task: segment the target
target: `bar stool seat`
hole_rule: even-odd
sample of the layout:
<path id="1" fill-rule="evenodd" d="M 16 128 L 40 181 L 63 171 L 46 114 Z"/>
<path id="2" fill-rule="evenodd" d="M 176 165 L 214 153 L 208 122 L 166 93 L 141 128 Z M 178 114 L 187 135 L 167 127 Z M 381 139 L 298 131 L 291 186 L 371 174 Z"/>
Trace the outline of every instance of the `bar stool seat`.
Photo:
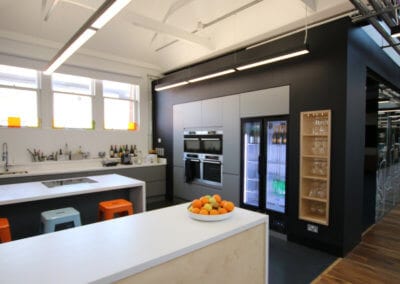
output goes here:
<path id="1" fill-rule="evenodd" d="M 113 199 L 115 200 L 104 201 L 99 203 L 98 212 L 98 219 L 101 220 L 109 220 L 114 218 L 116 213 L 119 216 L 133 215 L 133 203 L 124 199 Z"/>
<path id="2" fill-rule="evenodd" d="M 64 208 L 46 211 L 41 213 L 41 220 L 43 227 L 43 232 L 48 233 L 56 231 L 56 225 L 65 225 L 69 223 L 72 223 L 74 227 L 81 226 L 81 222 L 80 215 L 79 211 L 71 207 L 66 207 L 68 208 Z"/>
<path id="3" fill-rule="evenodd" d="M 9 223 L 7 218 L 0 218 L 0 242 L 3 243 L 11 241 L 11 233 Z"/>

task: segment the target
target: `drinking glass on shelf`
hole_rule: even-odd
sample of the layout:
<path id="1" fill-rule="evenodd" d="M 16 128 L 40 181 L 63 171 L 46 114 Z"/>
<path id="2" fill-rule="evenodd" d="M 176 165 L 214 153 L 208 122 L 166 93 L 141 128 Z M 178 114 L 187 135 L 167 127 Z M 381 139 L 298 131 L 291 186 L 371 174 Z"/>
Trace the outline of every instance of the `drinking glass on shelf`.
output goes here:
<path id="1" fill-rule="evenodd" d="M 317 204 L 316 206 L 315 202 L 312 202 L 310 205 L 310 212 L 312 213 L 316 213 L 318 208 L 317 209 Z"/>
<path id="2" fill-rule="evenodd" d="M 325 215 L 325 206 L 321 204 L 317 206 L 316 205 L 316 210 L 318 214 L 323 215 Z"/>

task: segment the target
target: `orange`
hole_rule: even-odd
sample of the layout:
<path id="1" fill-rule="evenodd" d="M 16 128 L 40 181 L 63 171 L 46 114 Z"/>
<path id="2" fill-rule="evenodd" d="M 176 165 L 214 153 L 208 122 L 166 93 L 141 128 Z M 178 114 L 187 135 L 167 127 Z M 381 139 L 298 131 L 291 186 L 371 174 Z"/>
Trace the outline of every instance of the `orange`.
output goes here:
<path id="1" fill-rule="evenodd" d="M 192 207 L 195 208 L 199 208 L 199 210 L 202 206 L 202 201 L 198 199 L 194 199 L 192 202 Z"/>
<path id="2" fill-rule="evenodd" d="M 214 209 L 213 208 L 210 212 L 210 215 L 218 215 L 219 214 L 218 210 Z"/>
<path id="3" fill-rule="evenodd" d="M 200 213 L 200 209 L 198 208 L 194 208 L 196 207 L 192 208 L 191 212 L 195 214 L 199 214 Z"/>
<path id="4" fill-rule="evenodd" d="M 205 209 L 201 209 L 199 212 L 199 214 L 204 215 L 209 215 L 209 211 Z"/>
<path id="5" fill-rule="evenodd" d="M 225 209 L 226 208 L 221 207 L 218 209 L 219 214 L 225 214 L 229 212 Z"/>
<path id="6" fill-rule="evenodd" d="M 202 205 L 203 205 L 209 202 L 209 198 L 208 198 L 204 196 L 200 198 L 200 199 L 202 203 Z"/>
<path id="7" fill-rule="evenodd" d="M 220 203 L 222 199 L 220 195 L 218 194 L 214 194 L 213 197 L 218 203 Z"/>
<path id="8" fill-rule="evenodd" d="M 229 212 L 231 212 L 234 208 L 235 207 L 233 202 L 229 201 L 227 201 L 224 205 L 223 207 Z"/>
<path id="9" fill-rule="evenodd" d="M 222 200 L 220 203 L 220 206 L 223 207 L 225 206 L 223 205 L 225 205 L 227 201 L 226 200 Z"/>

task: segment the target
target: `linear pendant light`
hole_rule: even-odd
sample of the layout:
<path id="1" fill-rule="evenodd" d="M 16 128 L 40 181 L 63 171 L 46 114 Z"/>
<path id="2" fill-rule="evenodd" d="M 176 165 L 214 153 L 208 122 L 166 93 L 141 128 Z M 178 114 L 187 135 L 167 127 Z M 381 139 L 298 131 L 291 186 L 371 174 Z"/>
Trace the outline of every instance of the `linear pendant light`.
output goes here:
<path id="1" fill-rule="evenodd" d="M 49 75 L 52 73 L 62 64 L 77 50 L 87 41 L 100 29 L 105 25 L 118 13 L 127 5 L 132 1 L 130 0 L 106 0 L 100 7 L 85 23 L 73 36 L 59 51 L 52 60 L 44 72 L 45 75 Z"/>
<path id="2" fill-rule="evenodd" d="M 155 91 L 160 91 L 173 88 L 176 87 L 177 87 L 189 84 L 189 82 L 187 81 L 182 81 L 182 82 L 171 84 L 165 86 L 159 87 L 155 87 Z"/>
<path id="3" fill-rule="evenodd" d="M 232 73 L 236 71 L 235 69 L 231 68 L 232 69 L 223 70 L 225 71 L 218 72 L 203 76 L 192 79 L 189 80 L 190 83 L 192 83 L 204 80 L 221 76 Z"/>
<path id="4" fill-rule="evenodd" d="M 237 67 L 235 68 L 240 71 L 256 67 L 263 65 L 270 64 L 275 62 L 284 60 L 302 55 L 310 53 L 308 52 L 310 51 L 306 48 L 302 48 L 304 49 L 299 50 L 286 54 L 267 59 L 248 64 Z"/>

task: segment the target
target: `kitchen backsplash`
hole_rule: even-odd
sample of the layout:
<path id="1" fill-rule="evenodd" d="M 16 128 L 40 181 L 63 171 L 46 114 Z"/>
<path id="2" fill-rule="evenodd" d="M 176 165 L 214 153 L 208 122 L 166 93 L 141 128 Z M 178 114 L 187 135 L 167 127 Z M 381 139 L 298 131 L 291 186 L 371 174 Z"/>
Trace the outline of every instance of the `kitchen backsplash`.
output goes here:
<path id="1" fill-rule="evenodd" d="M 146 131 L 141 131 L 129 132 L 125 131 L 81 130 L 70 129 L 66 130 L 52 129 L 42 129 L 26 128 L 16 129 L 0 128 L 0 144 L 6 142 L 8 145 L 9 165 L 32 162 L 32 156 L 28 150 L 33 151 L 34 149 L 42 151 L 45 155 L 49 155 L 61 149 L 64 151 L 66 142 L 68 145 L 68 149 L 73 153 L 80 151 L 85 153 L 89 152 L 88 158 L 93 158 L 98 157 L 99 152 L 105 152 L 108 156 L 110 145 L 129 145 L 133 144 L 144 153 L 147 153 L 151 142 Z"/>

